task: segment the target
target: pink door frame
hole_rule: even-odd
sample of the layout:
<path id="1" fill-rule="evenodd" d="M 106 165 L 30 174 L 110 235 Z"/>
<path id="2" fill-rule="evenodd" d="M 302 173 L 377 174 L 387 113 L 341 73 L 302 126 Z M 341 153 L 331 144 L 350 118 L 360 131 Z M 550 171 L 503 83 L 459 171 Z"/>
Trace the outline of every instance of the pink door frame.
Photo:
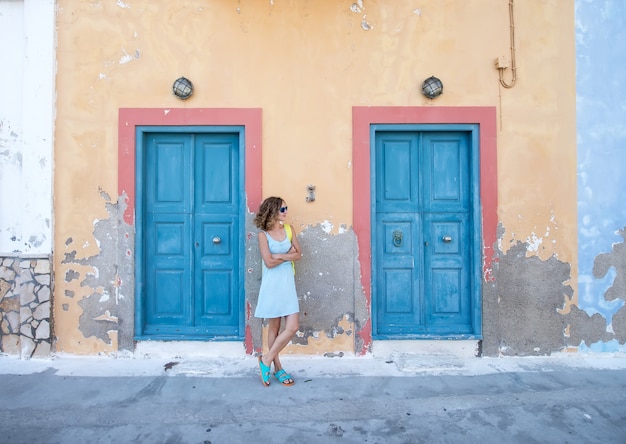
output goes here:
<path id="1" fill-rule="evenodd" d="M 484 281 L 492 281 L 492 268 L 493 246 L 496 240 L 497 218 L 497 152 L 496 107 L 352 107 L 353 127 L 353 223 L 359 249 L 359 262 L 361 270 L 361 284 L 365 294 L 368 310 L 371 317 L 371 230 L 370 213 L 371 209 L 370 194 L 371 187 L 370 156 L 370 125 L 375 124 L 479 124 L 480 189 L 482 228 L 483 260 L 482 268 Z M 361 339 L 361 350 L 355 350 L 357 354 L 365 354 L 370 350 L 372 342 L 372 326 L 370 317 L 357 334 Z"/>
<path id="2" fill-rule="evenodd" d="M 136 126 L 245 126 L 245 188 L 248 211 L 256 211 L 261 203 L 262 189 L 262 110 L 258 108 L 120 108 L 118 120 L 118 196 L 126 195 L 127 208 L 124 213 L 124 220 L 129 226 L 134 226 L 135 220 L 136 192 L 135 188 L 136 180 L 135 156 L 136 146 Z M 249 322 L 251 311 L 247 298 L 245 312 L 246 320 L 244 341 L 248 353 L 252 353 L 252 337 Z"/>

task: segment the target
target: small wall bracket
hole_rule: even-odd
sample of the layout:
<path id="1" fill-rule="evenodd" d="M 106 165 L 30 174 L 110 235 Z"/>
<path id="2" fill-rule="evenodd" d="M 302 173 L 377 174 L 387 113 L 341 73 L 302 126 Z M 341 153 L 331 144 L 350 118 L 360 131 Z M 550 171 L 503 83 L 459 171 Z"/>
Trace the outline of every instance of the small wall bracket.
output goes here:
<path id="1" fill-rule="evenodd" d="M 316 189 L 315 185 L 307 185 L 307 192 L 308 194 L 306 198 L 306 202 L 311 202 L 315 201 L 316 197 L 315 196 L 315 189 Z"/>

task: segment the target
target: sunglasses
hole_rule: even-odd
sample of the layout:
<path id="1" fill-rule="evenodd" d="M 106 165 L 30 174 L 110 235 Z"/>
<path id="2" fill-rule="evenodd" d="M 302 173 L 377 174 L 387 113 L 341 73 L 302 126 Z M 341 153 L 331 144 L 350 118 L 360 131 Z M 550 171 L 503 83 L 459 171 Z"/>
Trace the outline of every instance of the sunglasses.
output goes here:
<path id="1" fill-rule="evenodd" d="M 285 213 L 288 209 L 288 207 L 286 206 L 282 207 L 281 206 L 279 210 L 281 213 Z"/>

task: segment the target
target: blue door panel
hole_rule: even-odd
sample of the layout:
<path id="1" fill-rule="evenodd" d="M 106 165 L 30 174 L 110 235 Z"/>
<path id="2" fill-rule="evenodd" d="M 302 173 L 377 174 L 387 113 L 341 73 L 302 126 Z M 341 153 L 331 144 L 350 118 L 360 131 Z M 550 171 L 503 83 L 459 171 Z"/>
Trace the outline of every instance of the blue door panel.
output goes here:
<path id="1" fill-rule="evenodd" d="M 221 334 L 237 334 L 238 328 L 239 310 L 235 303 L 236 299 L 232 296 L 239 294 L 239 282 L 233 266 L 238 257 L 239 233 L 238 217 L 230 215 L 204 214 L 196 216 L 196 226 L 195 230 L 197 234 L 195 281 L 196 289 L 196 318 L 199 325 L 214 327 Z"/>
<path id="2" fill-rule="evenodd" d="M 195 196 L 195 203 L 196 211 L 200 214 L 237 214 L 239 209 L 239 201 L 241 197 L 238 191 L 240 182 L 239 139 L 238 134 L 226 133 L 222 134 L 197 135 L 196 139 L 195 156 L 196 160 L 195 171 L 195 181 L 197 189 Z"/>
<path id="3" fill-rule="evenodd" d="M 410 168 L 411 164 L 411 144 L 406 141 L 385 143 L 383 159 L 383 166 L 386 171 L 393 171 L 393 174 L 386 174 L 383 176 L 384 180 L 384 187 L 383 202 L 393 202 L 395 201 L 406 202 L 411 200 L 411 181 L 412 177 Z"/>
<path id="4" fill-rule="evenodd" d="M 419 186 L 420 176 L 418 166 L 418 139 L 415 134 L 400 132 L 390 132 L 383 134 L 376 139 L 377 168 L 380 173 L 375 174 L 376 181 L 376 204 L 378 212 L 410 212 L 419 204 Z"/>
<path id="5" fill-rule="evenodd" d="M 451 268 L 438 269 L 434 268 L 431 271 L 431 278 L 433 294 L 434 294 L 432 312 L 435 316 L 440 315 L 455 314 L 461 311 L 461 299 L 460 290 L 462 286 L 462 268 Z"/>
<path id="6" fill-rule="evenodd" d="M 380 276 L 381 280 L 378 286 L 380 296 L 377 300 L 377 325 L 382 326 L 384 333 L 392 333 L 399 330 L 410 331 L 422 330 L 422 321 L 420 317 L 421 293 L 421 263 L 419 256 L 415 254 L 415 247 L 421 237 L 419 215 L 408 213 L 382 213 L 377 220 L 378 232 L 378 243 L 381 247 Z"/>
<path id="7" fill-rule="evenodd" d="M 143 210 L 142 227 L 145 257 L 143 272 L 145 287 L 141 316 L 143 320 L 142 335 L 157 338 L 179 338 L 232 337 L 241 335 L 240 243 L 241 239 L 239 217 L 242 183 L 239 133 L 221 132 L 210 133 L 156 132 L 146 134 L 143 155 Z"/>
<path id="8" fill-rule="evenodd" d="M 191 147 L 189 138 L 181 138 L 180 135 L 155 135 L 147 137 L 146 160 L 145 172 L 146 176 L 144 193 L 147 213 L 186 213 L 190 211 L 191 207 L 190 195 L 191 191 L 191 185 L 188 179 L 180 172 L 189 171 L 191 159 L 190 152 Z"/>
<path id="9" fill-rule="evenodd" d="M 147 294 L 152 296 L 146 299 L 146 321 L 147 325 L 172 323 L 185 324 L 189 318 L 191 306 L 185 295 L 190 293 L 190 256 L 191 248 L 189 244 L 190 234 L 190 215 L 154 214 L 149 214 L 146 218 L 145 242 L 147 254 L 153 271 L 146 281 Z"/>
<path id="10" fill-rule="evenodd" d="M 423 188 L 424 203 L 423 212 L 469 212 L 470 185 L 468 176 L 469 168 L 469 149 L 467 136 L 459 133 L 441 132 L 429 132 L 423 134 L 422 143 L 422 167 L 424 190 Z"/>
<path id="11" fill-rule="evenodd" d="M 429 248 L 425 248 L 425 261 L 429 263 L 430 275 L 425 281 L 426 292 L 431 295 L 425 308 L 428 323 L 432 331 L 445 331 L 450 334 L 463 334 L 472 332 L 471 319 L 469 269 L 470 258 L 469 253 L 469 218 L 467 213 L 429 213 L 424 215 L 424 229 Z"/>
<path id="12" fill-rule="evenodd" d="M 154 275 L 154 287 L 155 297 L 151 300 L 155 303 L 151 308 L 149 318 L 152 324 L 175 322 L 178 323 L 183 322 L 188 317 L 185 311 L 185 273 L 185 269 L 170 269 L 164 270 L 157 270 Z"/>
<path id="13" fill-rule="evenodd" d="M 203 295 L 202 304 L 198 304 L 201 309 L 199 315 L 202 320 L 210 322 L 221 319 L 226 322 L 233 314 L 233 307 L 229 296 L 232 290 L 231 286 L 232 280 L 232 272 L 225 270 L 205 270 L 202 276 L 202 288 L 201 292 Z"/>
<path id="14" fill-rule="evenodd" d="M 386 268 L 383 275 L 385 292 L 387 296 L 384 300 L 384 312 L 385 316 L 400 316 L 414 313 L 415 309 L 412 298 L 403 297 L 402 294 L 406 292 L 408 288 L 411 288 L 414 280 L 411 270 Z"/>
<path id="15" fill-rule="evenodd" d="M 202 143 L 202 161 L 199 166 L 201 167 L 202 187 L 202 194 L 198 196 L 201 198 L 203 203 L 213 204 L 218 203 L 232 203 L 232 185 L 230 178 L 232 171 L 231 152 L 232 154 L 232 144 L 214 144 Z"/>
<path id="16" fill-rule="evenodd" d="M 375 199 L 373 237 L 374 244 L 373 271 L 375 298 L 375 335 L 385 337 L 401 337 L 468 334 L 472 332 L 470 277 L 470 219 L 471 197 L 469 133 L 462 131 L 376 131 L 374 141 L 374 155 Z"/>
<path id="17" fill-rule="evenodd" d="M 198 259 L 203 265 L 210 266 L 220 265 L 221 266 L 231 266 L 231 262 L 235 253 L 232 247 L 235 240 L 234 237 L 237 232 L 237 220 L 231 216 L 196 215 L 196 231 L 200 241 L 197 244 L 199 254 Z"/>

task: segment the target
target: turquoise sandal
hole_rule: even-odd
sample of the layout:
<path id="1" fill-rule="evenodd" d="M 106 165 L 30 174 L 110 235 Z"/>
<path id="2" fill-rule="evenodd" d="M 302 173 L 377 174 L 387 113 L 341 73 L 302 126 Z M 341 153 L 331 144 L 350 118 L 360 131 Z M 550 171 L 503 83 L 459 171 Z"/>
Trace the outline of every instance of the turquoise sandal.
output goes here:
<path id="1" fill-rule="evenodd" d="M 280 370 L 274 373 L 274 375 L 282 385 L 287 386 L 291 386 L 295 384 L 295 382 L 291 376 L 283 369 Z"/>
<path id="2" fill-rule="evenodd" d="M 270 385 L 270 379 L 271 369 L 263 363 L 263 362 L 260 355 L 258 358 L 261 379 L 264 386 L 267 387 Z"/>

